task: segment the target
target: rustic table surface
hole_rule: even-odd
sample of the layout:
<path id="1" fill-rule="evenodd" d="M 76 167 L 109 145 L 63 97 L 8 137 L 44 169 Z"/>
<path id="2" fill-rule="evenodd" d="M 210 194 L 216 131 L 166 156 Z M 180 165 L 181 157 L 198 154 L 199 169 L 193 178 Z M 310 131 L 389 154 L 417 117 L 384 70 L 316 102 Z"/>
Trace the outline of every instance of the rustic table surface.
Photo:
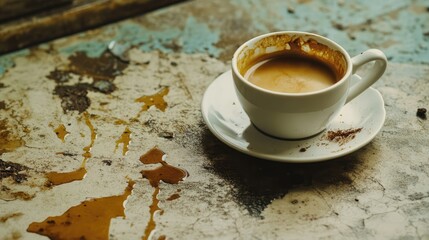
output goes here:
<path id="1" fill-rule="evenodd" d="M 0 239 L 155 239 L 429 239 L 429 124 L 423 109 L 429 107 L 429 2 L 424 0 L 371 1 L 305 0 L 196 0 L 173 5 L 133 18 L 0 56 Z M 230 68 L 230 59 L 236 47 L 253 36 L 278 30 L 297 30 L 314 32 L 329 37 L 343 46 L 353 56 L 369 48 L 378 48 L 385 52 L 389 60 L 387 72 L 373 87 L 382 94 L 386 115 L 384 126 L 374 139 L 359 150 L 333 160 L 315 163 L 284 163 L 258 159 L 236 151 L 221 142 L 209 131 L 201 115 L 201 103 L 204 92 L 215 78 Z"/>

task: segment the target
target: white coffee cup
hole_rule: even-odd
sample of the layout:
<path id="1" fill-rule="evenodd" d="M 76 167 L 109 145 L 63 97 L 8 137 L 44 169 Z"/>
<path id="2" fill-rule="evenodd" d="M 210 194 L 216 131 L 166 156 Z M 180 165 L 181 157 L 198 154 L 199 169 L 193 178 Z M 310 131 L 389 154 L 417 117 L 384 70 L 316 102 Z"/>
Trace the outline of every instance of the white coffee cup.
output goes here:
<path id="1" fill-rule="evenodd" d="M 312 33 L 292 31 L 284 31 L 265 34 L 249 40 L 240 46 L 233 55 L 232 62 L 232 73 L 237 96 L 244 110 L 252 122 L 258 129 L 267 134 L 275 137 L 287 139 L 299 139 L 313 136 L 323 131 L 338 114 L 343 106 L 367 89 L 383 75 L 387 65 L 386 56 L 380 50 L 370 49 L 352 58 L 340 45 L 329 39 Z M 287 93 L 268 90 L 252 83 L 245 79 L 243 70 L 254 60 L 260 58 L 264 55 L 279 52 L 286 54 L 290 49 L 302 51 L 306 54 L 311 54 L 318 58 L 335 64 L 342 77 L 333 85 L 313 92 L 297 93 Z M 360 81 L 352 86 L 350 82 L 357 69 L 370 62 L 375 62 L 364 76 L 359 76 Z"/>

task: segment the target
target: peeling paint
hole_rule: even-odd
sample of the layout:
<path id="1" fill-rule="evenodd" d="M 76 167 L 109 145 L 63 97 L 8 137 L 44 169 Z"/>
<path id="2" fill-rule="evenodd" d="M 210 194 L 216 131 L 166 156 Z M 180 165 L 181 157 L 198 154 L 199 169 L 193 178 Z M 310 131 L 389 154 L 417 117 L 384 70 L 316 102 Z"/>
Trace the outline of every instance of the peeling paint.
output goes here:
<path id="1" fill-rule="evenodd" d="M 90 57 L 99 57 L 106 49 L 110 41 L 115 40 L 129 47 L 136 47 L 141 50 L 147 52 L 157 50 L 166 53 L 176 52 L 180 50 L 186 53 L 206 53 L 216 57 L 220 55 L 220 50 L 215 45 L 219 39 L 219 31 L 211 28 L 205 23 L 200 22 L 192 16 L 188 17 L 183 27 L 165 27 L 161 25 L 156 30 L 145 27 L 133 21 L 127 21 L 113 27 L 107 27 L 104 34 L 112 36 L 110 38 L 84 41 L 81 40 L 59 49 L 59 51 L 67 56 L 74 54 L 76 52 L 85 52 Z"/>
<path id="2" fill-rule="evenodd" d="M 6 73 L 8 69 L 13 67 L 15 64 L 15 63 L 14 59 L 18 57 L 26 56 L 30 54 L 30 50 L 29 49 L 26 49 L 0 56 L 0 78 Z"/>

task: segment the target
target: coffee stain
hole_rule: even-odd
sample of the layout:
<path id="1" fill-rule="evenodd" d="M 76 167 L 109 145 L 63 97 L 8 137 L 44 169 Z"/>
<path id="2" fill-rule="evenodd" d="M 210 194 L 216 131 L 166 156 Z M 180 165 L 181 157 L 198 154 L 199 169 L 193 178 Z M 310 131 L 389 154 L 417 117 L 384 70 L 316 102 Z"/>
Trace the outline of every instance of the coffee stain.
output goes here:
<path id="1" fill-rule="evenodd" d="M 57 152 L 54 154 L 60 155 L 74 157 L 72 156 L 76 156 L 79 154 L 73 153 L 71 153 L 66 151 L 64 152 Z"/>
<path id="2" fill-rule="evenodd" d="M 361 132 L 362 128 L 349 128 L 351 129 L 339 130 L 332 130 L 327 132 L 326 135 L 326 139 L 332 142 L 336 142 L 337 143 L 341 146 L 345 144 L 354 139 L 359 132 Z"/>
<path id="3" fill-rule="evenodd" d="M 185 179 L 189 175 L 187 171 L 170 165 L 165 161 L 166 154 L 156 146 L 140 157 L 140 161 L 144 164 L 148 165 L 153 164 L 161 164 L 161 166 L 157 168 L 150 170 L 145 170 L 141 171 L 143 178 L 148 179 L 151 185 L 154 189 L 152 196 L 152 203 L 149 208 L 150 208 L 150 218 L 144 232 L 143 240 L 149 239 L 156 227 L 156 223 L 154 219 L 155 214 L 160 211 L 162 212 L 158 205 L 159 203 L 158 195 L 160 190 L 159 185 L 161 181 L 165 183 L 176 184 Z M 159 240 L 160 239 L 165 238 L 165 236 L 160 236 Z"/>
<path id="4" fill-rule="evenodd" d="M 84 158 L 79 168 L 73 171 L 69 172 L 50 172 L 46 174 L 50 186 L 54 186 L 81 180 L 85 178 L 87 172 L 86 167 L 86 163 L 88 159 L 92 156 L 91 151 L 94 144 L 96 138 L 96 134 L 95 129 L 90 120 L 90 115 L 88 112 L 84 112 L 83 116 L 86 124 L 90 131 L 91 135 L 90 140 L 90 144 L 83 148 L 84 152 L 82 155 Z"/>
<path id="5" fill-rule="evenodd" d="M 0 223 L 4 223 L 10 219 L 15 218 L 21 217 L 24 214 L 20 212 L 16 212 L 18 213 L 12 213 L 4 215 L 0 217 Z"/>
<path id="6" fill-rule="evenodd" d="M 156 227 L 156 223 L 154 219 L 155 214 L 160 211 L 162 211 L 162 209 L 158 207 L 159 201 L 159 200 L 157 197 L 159 193 L 160 190 L 159 187 L 156 187 L 152 195 L 152 204 L 149 206 L 150 218 L 148 222 L 144 232 L 144 237 L 143 235 L 142 240 L 147 240 L 151 238 L 151 235 L 153 231 L 154 231 Z"/>
<path id="7" fill-rule="evenodd" d="M 131 195 L 135 182 L 129 179 L 128 185 L 122 195 L 96 198 L 81 202 L 81 204 L 72 207 L 63 214 L 59 216 L 51 217 L 46 218 L 43 222 L 34 222 L 29 225 L 26 232 L 34 233 L 45 236 L 54 240 L 65 239 L 109 239 L 109 234 L 110 222 L 112 218 L 121 217 L 125 218 L 125 205 L 127 198 Z"/>
<path id="8" fill-rule="evenodd" d="M 1 199 L 5 201 L 13 201 L 19 199 L 24 201 L 28 201 L 34 198 L 36 194 L 32 194 L 21 191 L 14 191 L 6 186 L 1 186 L 0 191 L 0 199 Z"/>
<path id="9" fill-rule="evenodd" d="M 69 134 L 71 133 L 67 131 L 65 126 L 64 124 L 60 124 L 55 130 L 54 128 L 54 131 L 58 138 L 63 142 L 65 142 L 65 137 Z"/>
<path id="10" fill-rule="evenodd" d="M 17 163 L 10 162 L 0 159 L 0 180 L 4 179 L 5 178 L 9 178 L 9 177 L 13 179 L 15 183 L 21 183 L 28 180 L 27 179 L 28 175 L 24 173 L 23 172 L 29 169 L 28 167 L 21 165 Z"/>
<path id="11" fill-rule="evenodd" d="M 180 198 L 180 194 L 179 193 L 175 193 L 171 195 L 165 200 L 170 201 L 172 201 L 177 199 Z"/>
<path id="12" fill-rule="evenodd" d="M 144 103 L 144 104 L 141 108 L 141 109 L 136 118 L 140 117 L 141 113 L 147 111 L 150 107 L 154 106 L 158 109 L 164 112 L 168 105 L 164 98 L 169 92 L 169 87 L 164 87 L 156 93 L 152 95 L 146 95 L 136 99 L 135 102 Z"/>
<path id="13" fill-rule="evenodd" d="M 6 152 L 10 152 L 21 146 L 25 143 L 22 139 L 14 134 L 9 130 L 10 126 L 8 124 L 8 120 L 6 119 L 2 119 L 4 120 L 0 120 L 0 155 L 1 155 Z"/>
<path id="14" fill-rule="evenodd" d="M 85 151 L 83 155 L 82 155 L 85 159 L 83 160 L 86 160 L 92 156 L 90 152 L 94 144 L 96 138 L 96 134 L 95 129 L 90 120 L 90 116 L 88 112 L 84 112 L 83 117 L 84 115 L 85 122 L 90 131 L 91 135 L 90 140 L 90 144 L 82 149 Z"/>
<path id="15" fill-rule="evenodd" d="M 309 147 L 310 149 L 311 145 L 308 146 L 304 147 L 301 147 L 299 150 L 299 152 L 306 152 Z"/>
<path id="16" fill-rule="evenodd" d="M 113 55 L 108 52 L 103 53 L 100 57 L 95 58 L 89 57 L 83 52 L 77 52 L 68 58 L 69 64 L 61 69 L 56 69 L 50 72 L 46 77 L 49 79 L 54 80 L 57 84 L 54 90 L 54 94 L 58 95 L 61 100 L 61 106 L 64 112 L 71 111 L 78 111 L 81 113 L 87 110 L 91 104 L 91 101 L 87 95 L 89 91 L 98 92 L 105 94 L 109 94 L 116 90 L 116 86 L 113 82 L 117 76 L 121 75 L 122 73 L 128 65 L 116 59 Z M 72 77 L 72 74 L 88 77 L 94 80 L 90 83 L 79 83 L 72 85 L 66 85 Z"/>
<path id="17" fill-rule="evenodd" d="M 131 132 L 129 128 L 127 127 L 126 127 L 120 138 L 116 141 L 116 144 L 114 152 L 118 149 L 119 144 L 123 144 L 122 153 L 123 156 L 125 156 L 129 149 L 128 148 L 129 145 L 131 140 Z"/>
<path id="18" fill-rule="evenodd" d="M 128 125 L 128 122 L 124 120 L 120 119 L 118 119 L 114 121 L 114 124 L 117 125 Z"/>

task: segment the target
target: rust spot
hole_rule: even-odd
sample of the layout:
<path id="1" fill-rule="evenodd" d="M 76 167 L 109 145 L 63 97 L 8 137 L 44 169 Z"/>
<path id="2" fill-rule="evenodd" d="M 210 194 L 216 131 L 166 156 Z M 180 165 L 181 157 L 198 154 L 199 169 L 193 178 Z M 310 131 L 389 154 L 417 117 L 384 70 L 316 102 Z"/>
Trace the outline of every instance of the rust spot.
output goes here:
<path id="1" fill-rule="evenodd" d="M 24 144 L 24 141 L 18 137 L 13 134 L 9 129 L 6 118 L 2 120 L 0 120 L 0 155 L 6 152 L 10 152 Z"/>
<path id="2" fill-rule="evenodd" d="M 94 58 L 89 57 L 83 52 L 77 52 L 73 55 L 69 57 L 70 65 L 70 71 L 76 74 L 91 77 L 95 80 L 113 80 L 117 76 L 121 75 L 123 70 L 129 65 L 119 60 L 114 56 L 110 52 L 106 51 L 100 57 Z"/>
<path id="3" fill-rule="evenodd" d="M 26 181 L 28 176 L 22 172 L 28 169 L 28 167 L 15 163 L 3 161 L 4 160 L 0 159 L 0 180 L 4 178 L 10 177 L 17 183 L 21 183 L 25 181 Z"/>
<path id="4" fill-rule="evenodd" d="M 122 71 L 129 65 L 119 60 L 108 52 L 103 53 L 100 57 L 94 58 L 88 57 L 84 52 L 78 52 L 69 57 L 70 64 L 61 70 L 57 69 L 50 72 L 46 77 L 53 80 L 58 84 L 53 92 L 62 99 L 61 105 L 64 111 L 64 112 L 76 110 L 81 113 L 90 107 L 91 102 L 87 95 L 89 91 L 99 92 L 107 95 L 117 89 L 113 82 L 116 77 L 122 74 Z M 72 85 L 65 85 L 71 78 L 71 74 L 75 74 L 79 76 L 84 76 L 92 78 L 92 83 L 79 83 Z"/>
<path id="5" fill-rule="evenodd" d="M 72 86 L 64 86 L 60 85 L 55 87 L 54 94 L 58 95 L 61 99 L 61 107 L 63 108 L 64 112 L 76 110 L 80 113 L 84 112 L 90 105 L 91 101 L 87 96 L 89 85 L 84 83 L 80 83 Z"/>
<path id="6" fill-rule="evenodd" d="M 49 75 L 46 76 L 47 78 L 53 80 L 58 83 L 65 83 L 69 81 L 71 77 L 70 72 L 71 74 L 71 72 L 67 70 L 63 70 L 55 69 L 55 70 L 50 72 Z"/>

